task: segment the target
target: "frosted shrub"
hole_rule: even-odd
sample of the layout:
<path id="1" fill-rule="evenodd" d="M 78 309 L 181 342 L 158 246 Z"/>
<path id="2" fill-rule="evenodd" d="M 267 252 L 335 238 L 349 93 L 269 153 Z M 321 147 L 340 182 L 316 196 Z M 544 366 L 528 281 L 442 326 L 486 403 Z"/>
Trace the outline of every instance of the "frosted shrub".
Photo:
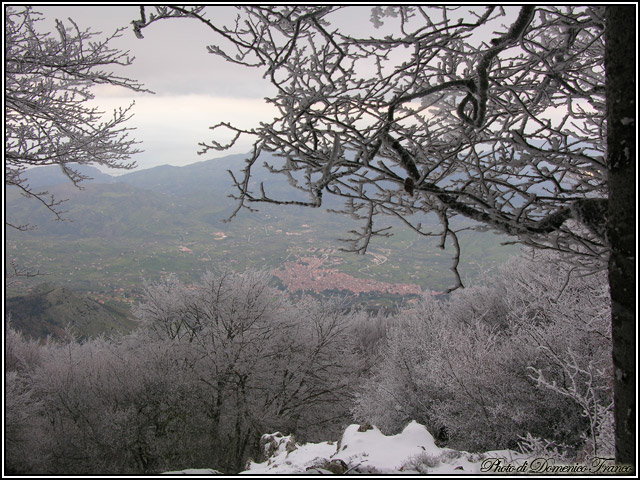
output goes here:
<path id="1" fill-rule="evenodd" d="M 388 338 L 382 361 L 359 392 L 353 412 L 359 421 L 368 420 L 390 433 L 395 433 L 409 420 L 414 419 L 426 425 L 439 441 L 455 448 L 478 451 L 516 447 L 527 433 L 554 443 L 567 445 L 569 455 L 606 435 L 607 416 L 611 410 L 611 346 L 608 325 L 608 306 L 605 281 L 597 275 L 583 275 L 577 267 L 563 263 L 553 256 L 537 255 L 531 259 L 522 257 L 503 266 L 497 275 L 487 281 L 486 286 L 470 288 L 453 294 L 447 303 L 439 303 L 428 297 L 414 308 L 400 313 Z"/>
<path id="2" fill-rule="evenodd" d="M 551 441 L 532 436 L 530 433 L 527 433 L 519 439 L 519 450 L 532 458 L 552 458 L 558 462 L 563 463 L 568 461 L 566 453 L 568 449 L 567 445 L 561 444 L 557 444 Z"/>
<path id="3" fill-rule="evenodd" d="M 614 441 L 612 428 L 613 414 L 613 401 L 610 384 L 602 379 L 608 378 L 606 364 L 610 363 L 606 359 L 581 358 L 569 349 L 561 358 L 546 347 L 540 347 L 562 364 L 562 371 L 565 381 L 560 384 L 555 380 L 549 381 L 541 370 L 529 367 L 534 373 L 532 377 L 540 387 L 571 399 L 581 408 L 581 413 L 588 423 L 588 432 L 581 434 L 585 447 L 585 455 L 602 457 L 612 454 Z"/>
<path id="4" fill-rule="evenodd" d="M 42 438 L 42 428 L 47 427 L 46 420 L 42 416 L 42 405 L 34 394 L 31 381 L 27 376 L 14 371 L 5 373 L 4 431 L 4 450 L 5 470 L 6 474 L 19 474 L 32 471 L 38 468 L 38 463 L 46 463 L 47 455 L 42 456 L 36 455 L 25 455 L 26 452 L 39 452 Z"/>
<path id="5" fill-rule="evenodd" d="M 33 376 L 34 394 L 41 400 L 44 415 L 51 420 L 43 433 L 52 441 L 44 451 L 50 450 L 52 455 L 44 473 L 90 473 L 107 472 L 117 474 L 150 472 L 167 467 L 165 457 L 171 459 L 174 446 L 163 444 L 163 439 L 169 439 L 171 444 L 180 437 L 167 435 L 168 429 L 180 425 L 176 422 L 183 416 L 187 405 L 182 405 L 179 399 L 184 387 L 180 375 L 166 358 L 174 353 L 165 348 L 164 352 L 158 350 L 158 345 L 135 344 L 131 341 L 98 339 L 83 343 L 72 341 L 48 349 L 46 360 Z"/>
<path id="6" fill-rule="evenodd" d="M 349 328 L 350 319 L 343 315 L 339 305 L 304 299 L 293 306 L 281 293 L 269 286 L 270 275 L 265 272 L 250 271 L 243 274 L 206 274 L 199 283 L 188 289 L 174 278 L 163 283 L 147 286 L 146 299 L 137 312 L 150 336 L 168 341 L 183 349 L 188 362 L 187 371 L 198 380 L 204 418 L 210 423 L 211 442 L 217 445 L 221 463 L 212 465 L 227 471 L 241 469 L 248 455 L 255 453 L 260 435 L 271 430 L 295 433 L 298 438 L 317 438 L 338 425 L 347 412 L 346 400 L 351 391 L 351 372 L 357 370 Z"/>
<path id="7" fill-rule="evenodd" d="M 37 342 L 25 339 L 20 332 L 17 331 L 11 326 L 10 317 L 8 316 L 5 321 L 5 370 L 9 372 L 18 371 L 30 370 L 36 367 L 41 362 L 41 349 Z"/>
<path id="8" fill-rule="evenodd" d="M 430 454 L 426 452 L 421 453 L 416 455 L 412 455 L 402 466 L 399 470 L 404 471 L 411 470 L 422 474 L 426 474 L 430 472 L 430 470 L 437 466 L 441 463 L 440 455 Z"/>

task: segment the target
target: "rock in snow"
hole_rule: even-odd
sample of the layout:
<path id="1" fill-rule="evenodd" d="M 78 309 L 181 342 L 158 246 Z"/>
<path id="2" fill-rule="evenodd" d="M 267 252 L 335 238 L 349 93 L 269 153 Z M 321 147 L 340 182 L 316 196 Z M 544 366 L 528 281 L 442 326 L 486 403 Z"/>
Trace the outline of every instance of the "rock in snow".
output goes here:
<path id="1" fill-rule="evenodd" d="M 473 453 L 438 447 L 426 427 L 412 420 L 398 435 L 385 435 L 376 427 L 369 424 L 359 425 L 355 424 L 348 426 L 338 442 L 329 442 L 298 444 L 292 435 L 284 435 L 279 432 L 263 435 L 260 444 L 264 462 L 249 462 L 246 470 L 239 473 L 254 476 L 274 474 L 398 474 L 470 474 L 487 473 L 487 466 L 495 473 L 506 472 L 497 468 L 516 468 L 528 459 L 526 455 L 510 450 L 504 450 L 481 453 Z M 212 469 L 188 469 L 180 471 L 165 472 L 165 474 L 186 474 L 209 475 L 222 473 Z"/>
<path id="2" fill-rule="evenodd" d="M 331 442 L 323 442 L 315 444 L 296 444 L 291 436 L 283 436 L 279 433 L 263 436 L 262 445 L 268 445 L 270 440 L 276 448 L 270 448 L 272 455 L 261 463 L 250 462 L 247 470 L 240 473 L 253 475 L 272 474 L 295 474 L 306 473 L 310 474 L 377 473 L 381 474 L 402 473 L 462 474 L 481 473 L 481 464 L 488 459 L 500 459 L 503 465 L 517 465 L 525 459 L 524 455 L 513 451 L 505 450 L 475 454 L 436 446 L 434 438 L 423 425 L 412 420 L 400 434 L 385 436 L 376 426 L 364 428 L 358 425 L 349 425 L 337 445 Z"/>

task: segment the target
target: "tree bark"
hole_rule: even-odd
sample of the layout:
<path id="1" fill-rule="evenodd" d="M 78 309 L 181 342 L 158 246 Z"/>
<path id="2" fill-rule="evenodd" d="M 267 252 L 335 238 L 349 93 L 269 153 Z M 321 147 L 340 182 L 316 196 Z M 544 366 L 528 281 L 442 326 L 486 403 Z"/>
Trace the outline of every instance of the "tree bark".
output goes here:
<path id="1" fill-rule="evenodd" d="M 611 250 L 609 261 L 609 277 L 612 311 L 612 328 L 614 383 L 616 464 L 635 466 L 636 446 L 635 430 L 636 418 L 636 328 L 635 305 L 636 288 L 635 269 L 636 261 L 635 210 L 636 188 L 636 135 L 635 96 L 636 36 L 636 5 L 620 5 L 608 7 L 606 13 L 605 54 L 607 112 L 607 153 L 609 193 L 607 235 Z"/>

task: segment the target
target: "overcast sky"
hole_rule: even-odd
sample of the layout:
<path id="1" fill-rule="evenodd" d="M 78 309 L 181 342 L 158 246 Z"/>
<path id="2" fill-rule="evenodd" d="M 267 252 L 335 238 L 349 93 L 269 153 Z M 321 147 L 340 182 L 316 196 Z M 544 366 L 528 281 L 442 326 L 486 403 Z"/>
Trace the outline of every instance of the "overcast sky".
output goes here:
<path id="1" fill-rule="evenodd" d="M 133 33 L 130 22 L 139 17 L 139 7 L 132 5 L 106 6 L 49 6 L 37 5 L 34 10 L 43 14 L 46 19 L 45 24 L 49 30 L 55 29 L 55 18 L 69 24 L 67 18 L 72 18 L 80 28 L 103 32 L 102 37 L 113 32 L 120 27 L 127 27 L 121 37 L 113 41 L 112 46 L 129 51 L 135 59 L 132 65 L 118 73 L 141 82 L 156 94 L 136 93 L 122 88 L 104 87 L 95 88 L 96 102 L 109 113 L 115 108 L 128 105 L 135 100 L 134 116 L 128 125 L 137 129 L 134 134 L 144 152 L 133 157 L 140 169 L 164 164 L 183 165 L 233 153 L 244 153 L 250 149 L 251 140 L 247 139 L 227 152 L 211 152 L 203 156 L 197 155 L 198 143 L 213 138 L 220 140 L 231 138 L 218 135 L 214 138 L 208 127 L 225 120 L 239 127 L 253 127 L 261 120 L 271 120 L 273 111 L 263 99 L 273 90 L 268 81 L 262 79 L 259 71 L 230 64 L 206 51 L 206 45 L 216 42 L 216 36 L 209 28 L 196 21 L 185 19 L 157 22 L 143 30 L 145 39 L 138 39 Z M 231 7 L 217 6 L 208 8 L 215 9 L 215 18 L 233 18 L 235 10 Z"/>
<path id="2" fill-rule="evenodd" d="M 134 137 L 143 143 L 138 147 L 145 151 L 133 157 L 140 169 L 166 164 L 184 165 L 230 154 L 249 152 L 252 143 L 250 137 L 242 137 L 232 149 L 224 152 L 212 151 L 204 155 L 198 155 L 198 143 L 212 139 L 223 142 L 232 138 L 231 134 L 211 132 L 209 127 L 225 120 L 240 128 L 250 128 L 273 118 L 274 110 L 263 98 L 276 91 L 268 81 L 261 78 L 261 71 L 232 64 L 206 51 L 206 46 L 215 43 L 220 38 L 205 25 L 190 19 L 163 20 L 143 29 L 144 39 L 138 39 L 131 28 L 131 21 L 140 17 L 139 6 L 133 5 L 55 6 L 49 5 L 36 5 L 34 10 L 43 14 L 42 30 L 55 30 L 55 18 L 69 24 L 69 16 L 82 29 L 103 32 L 101 38 L 121 27 L 127 27 L 120 37 L 112 42 L 113 47 L 129 51 L 135 59 L 132 65 L 117 72 L 142 83 L 156 94 L 136 93 L 125 89 L 101 86 L 93 89 L 96 95 L 95 102 L 109 114 L 114 108 L 126 106 L 135 101 L 134 116 L 127 125 L 135 128 Z M 237 9 L 229 6 L 208 6 L 209 18 L 226 23 L 236 17 Z M 370 7 L 360 7 L 357 17 L 364 28 L 372 28 L 369 22 Z"/>
<path id="3" fill-rule="evenodd" d="M 144 39 L 137 39 L 131 27 L 131 21 L 140 17 L 139 6 L 133 5 L 59 6 L 38 5 L 33 9 L 43 14 L 45 19 L 41 26 L 51 31 L 55 29 L 55 18 L 69 24 L 67 18 L 72 18 L 80 28 L 110 34 L 120 27 L 126 27 L 121 37 L 113 41 L 112 46 L 122 50 L 128 50 L 135 59 L 132 65 L 123 69 L 117 73 L 140 82 L 156 94 L 137 93 L 121 88 L 102 86 L 94 89 L 97 104 L 109 114 L 114 108 L 127 106 L 135 99 L 134 116 L 128 125 L 136 128 L 134 134 L 144 152 L 134 157 L 139 169 L 165 164 L 184 165 L 230 154 L 248 152 L 251 147 L 251 138 L 242 138 L 233 149 L 223 152 L 210 152 L 202 156 L 197 155 L 198 143 L 214 138 L 223 143 L 231 138 L 230 132 L 225 136 L 209 130 L 210 126 L 225 121 L 241 128 L 250 128 L 273 118 L 274 110 L 263 98 L 276 92 L 268 81 L 261 78 L 261 71 L 229 63 L 214 55 L 207 53 L 206 46 L 218 42 L 220 38 L 205 25 L 191 19 L 164 20 L 153 24 L 143 30 Z M 384 27 L 375 31 L 370 21 L 371 6 L 352 6 L 331 15 L 332 25 L 365 36 L 386 34 L 385 29 L 393 26 L 386 22 Z M 207 6 L 208 17 L 217 23 L 229 23 L 238 12 L 233 6 Z M 147 14 L 154 8 L 148 7 Z"/>

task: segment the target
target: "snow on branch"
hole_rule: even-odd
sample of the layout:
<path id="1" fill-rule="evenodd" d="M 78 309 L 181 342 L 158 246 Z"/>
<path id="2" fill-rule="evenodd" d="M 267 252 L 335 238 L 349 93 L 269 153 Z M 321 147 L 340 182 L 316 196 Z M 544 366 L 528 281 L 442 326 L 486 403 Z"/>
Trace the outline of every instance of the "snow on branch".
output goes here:
<path id="1" fill-rule="evenodd" d="M 363 229 L 353 231 L 349 250 L 363 253 L 374 238 L 390 234 L 386 228 L 375 228 L 378 216 L 395 215 L 423 235 L 443 234 L 453 239 L 447 221 L 459 215 L 478 225 L 507 234 L 523 244 L 567 252 L 601 266 L 607 256 L 608 244 L 599 225 L 604 225 L 607 179 L 604 171 L 605 143 L 603 8 L 595 6 L 477 8 L 446 6 L 373 8 L 373 26 L 395 27 L 394 34 L 359 34 L 356 10 L 345 6 L 239 6 L 236 20 L 227 26 L 212 20 L 205 7 L 156 7 L 153 14 L 143 11 L 134 24 L 140 31 L 160 19 L 187 17 L 208 25 L 213 35 L 208 51 L 235 63 L 256 68 L 276 87 L 276 94 L 266 99 L 278 112 L 271 121 L 236 134 L 250 134 L 256 143 L 243 171 L 232 174 L 240 209 L 260 202 L 321 207 L 329 196 L 344 199 L 344 210 L 335 210 L 363 220 Z M 284 175 L 294 189 L 307 193 L 309 201 L 270 197 L 268 182 L 251 183 L 262 153 L 276 158 L 267 168 L 274 174 Z M 442 223 L 438 232 L 426 227 L 423 217 L 437 211 Z M 339 21 L 353 14 L 353 29 Z M 224 147 L 212 141 L 211 149 Z"/>
<path id="2" fill-rule="evenodd" d="M 36 27 L 42 17 L 30 7 L 8 7 L 5 25 L 5 184 L 20 189 L 23 194 L 37 199 L 59 219 L 64 212 L 58 209 L 59 201 L 47 197 L 48 193 L 32 190 L 24 174 L 27 168 L 46 165 L 58 165 L 66 177 L 76 186 L 87 177 L 76 170 L 72 164 L 95 164 L 113 168 L 132 169 L 136 164 L 128 159 L 138 151 L 136 141 L 129 136 L 132 129 L 123 125 L 131 118 L 133 104 L 114 110 L 110 116 L 86 103 L 95 97 L 89 88 L 95 85 L 109 85 L 126 88 L 138 92 L 149 92 L 139 82 L 111 73 L 113 66 L 129 66 L 133 60 L 128 53 L 111 47 L 111 42 L 121 35 L 122 29 L 99 41 L 97 33 L 82 29 L 69 18 L 70 28 L 60 21 L 56 21 L 56 32 L 40 33 Z"/>

